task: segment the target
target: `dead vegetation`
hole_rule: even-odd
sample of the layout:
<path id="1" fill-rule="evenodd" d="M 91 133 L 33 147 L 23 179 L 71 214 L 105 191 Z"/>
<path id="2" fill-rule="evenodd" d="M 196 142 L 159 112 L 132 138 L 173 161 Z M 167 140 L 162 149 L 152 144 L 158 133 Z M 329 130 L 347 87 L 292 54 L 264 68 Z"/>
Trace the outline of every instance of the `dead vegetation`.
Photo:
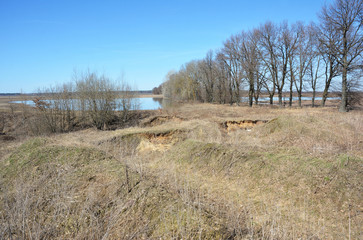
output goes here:
<path id="1" fill-rule="evenodd" d="M 55 239 L 74 238 L 80 239 L 91 238 L 127 239 L 134 238 L 157 238 L 162 237 L 169 238 L 192 238 L 198 236 L 205 238 L 221 238 L 228 237 L 228 232 L 223 230 L 223 225 L 214 223 L 215 217 L 209 218 L 201 211 L 185 204 L 181 200 L 151 178 L 142 177 L 132 170 L 125 174 L 125 166 L 119 161 L 96 149 L 64 147 L 52 144 L 51 140 L 39 138 L 29 141 L 24 144 L 7 159 L 6 167 L 2 171 L 1 183 L 2 187 L 1 204 L 1 238 L 13 238 L 38 239 L 51 238 Z"/>
<path id="2" fill-rule="evenodd" d="M 357 239 L 362 237 L 361 227 L 363 220 L 362 208 L 363 138 L 363 112 L 340 113 L 334 109 L 283 109 L 231 107 L 216 105 L 201 104 L 184 106 L 166 111 L 159 116 L 145 118 L 139 126 L 111 131 L 87 130 L 32 139 L 19 147 L 8 145 L 7 154 L 1 161 L 0 232 L 2 238 L 25 238 L 34 239 L 45 238 L 166 239 L 175 238 L 192 239 L 196 238 L 211 239 Z"/>

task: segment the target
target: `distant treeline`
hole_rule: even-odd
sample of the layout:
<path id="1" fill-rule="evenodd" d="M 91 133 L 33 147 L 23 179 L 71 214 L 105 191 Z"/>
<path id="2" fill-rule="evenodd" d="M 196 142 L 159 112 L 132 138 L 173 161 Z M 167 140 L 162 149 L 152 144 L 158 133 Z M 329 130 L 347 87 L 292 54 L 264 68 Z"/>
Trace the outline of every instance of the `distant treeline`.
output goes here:
<path id="1" fill-rule="evenodd" d="M 21 95 L 21 93 L 0 93 L 0 96 L 17 96 Z"/>
<path id="2" fill-rule="evenodd" d="M 165 82 L 158 88 L 154 88 L 153 92 L 160 92 L 161 87 L 165 97 L 180 100 L 239 104 L 241 100 L 241 90 L 248 91 L 248 105 L 258 104 L 261 93 L 265 92 L 269 97 L 271 105 L 276 94 L 278 98 L 278 105 L 282 105 L 283 93 L 289 92 L 289 105 L 292 105 L 293 94 L 297 94 L 300 106 L 303 92 L 313 92 L 312 105 L 315 105 L 314 101 L 317 90 L 323 91 L 321 105 L 324 106 L 332 85 L 333 79 L 337 78 L 341 79 L 341 100 L 340 111 L 347 111 L 354 98 L 354 93 L 362 88 L 361 81 L 363 73 L 363 62 L 362 58 L 363 44 L 362 24 L 363 20 L 363 0 L 336 0 L 331 4 L 322 8 L 319 14 L 319 23 L 305 24 L 301 22 L 290 24 L 286 21 L 279 24 L 268 21 L 256 28 L 249 31 L 243 31 L 228 38 L 220 49 L 214 51 L 210 50 L 204 59 L 191 61 L 183 65 L 180 70 L 176 72 L 172 71 L 167 74 Z"/>
<path id="3" fill-rule="evenodd" d="M 45 95 L 52 94 L 51 92 L 47 93 L 38 92 L 36 93 L 26 93 L 28 94 L 20 93 L 0 93 L 0 96 L 13 96 L 30 95 L 34 96 L 41 95 Z M 153 90 L 135 90 L 137 91 L 132 90 L 127 92 L 131 92 L 135 95 L 136 94 L 153 94 Z M 125 92 L 120 91 L 115 91 L 115 93 L 119 93 L 121 94 Z"/>

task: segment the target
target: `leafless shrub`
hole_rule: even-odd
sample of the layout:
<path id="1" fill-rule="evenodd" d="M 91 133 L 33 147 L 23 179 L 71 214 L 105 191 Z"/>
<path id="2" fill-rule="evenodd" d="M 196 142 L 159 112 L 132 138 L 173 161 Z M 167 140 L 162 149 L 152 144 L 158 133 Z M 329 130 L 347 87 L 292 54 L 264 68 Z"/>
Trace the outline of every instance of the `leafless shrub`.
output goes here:
<path id="1" fill-rule="evenodd" d="M 81 74 L 75 73 L 73 77 L 74 83 L 72 82 L 43 89 L 38 91 L 38 96 L 33 99 L 34 109 L 35 114 L 32 118 L 28 118 L 29 128 L 33 135 L 38 135 L 51 133 L 68 132 L 74 130 L 77 126 L 86 127 L 91 125 L 99 129 L 107 130 L 110 124 L 114 122 L 126 123 L 129 119 L 131 110 L 136 110 L 139 108 L 138 103 L 130 86 L 126 82 L 118 83 L 114 82 L 104 75 L 99 75 L 95 72 L 89 71 Z M 24 119 L 30 109 L 23 109 Z"/>
<path id="2" fill-rule="evenodd" d="M 91 119 L 93 125 L 98 129 L 107 129 L 109 124 L 116 120 L 116 111 L 120 112 L 120 117 L 124 123 L 128 120 L 129 112 L 131 110 L 137 110 L 138 108 L 137 100 L 132 96 L 134 95 L 131 86 L 125 82 L 116 83 L 104 75 L 99 75 L 95 72 L 88 71 L 80 74 L 75 73 L 74 78 L 76 84 L 76 88 L 78 103 L 78 110 L 80 110 L 83 117 Z"/>
<path id="3" fill-rule="evenodd" d="M 114 112 L 117 108 L 117 92 L 120 88 L 108 78 L 104 75 L 99 75 L 95 72 L 89 72 L 84 73 L 79 76 L 75 76 L 76 87 L 78 95 L 79 102 L 79 106 L 80 111 L 84 112 L 91 120 L 93 125 L 98 129 L 105 129 L 109 123 L 113 120 L 114 116 Z"/>

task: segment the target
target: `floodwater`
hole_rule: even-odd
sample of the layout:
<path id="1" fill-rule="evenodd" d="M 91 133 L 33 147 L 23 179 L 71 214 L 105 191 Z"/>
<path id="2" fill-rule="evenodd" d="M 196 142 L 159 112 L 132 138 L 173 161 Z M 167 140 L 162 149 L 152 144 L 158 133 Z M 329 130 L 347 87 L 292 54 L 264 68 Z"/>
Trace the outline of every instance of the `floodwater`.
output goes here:
<path id="1" fill-rule="evenodd" d="M 160 98 L 133 98 L 132 109 L 145 110 L 155 110 L 167 107 L 170 103 L 171 102 L 166 99 Z M 31 106 L 35 106 L 35 104 L 32 100 L 29 100 L 25 101 L 14 101 L 11 103 L 24 103 Z M 264 104 L 268 103 L 270 99 L 267 97 L 260 97 L 259 100 L 260 104 Z M 302 97 L 301 100 L 303 101 L 312 100 L 312 97 Z M 243 102 L 248 102 L 248 97 L 242 97 L 241 100 Z M 326 99 L 330 100 L 334 100 L 341 99 L 338 97 L 333 97 L 329 98 Z M 282 100 L 288 103 L 289 99 L 290 98 L 286 97 Z M 315 97 L 316 101 L 322 100 L 322 97 Z M 273 100 L 274 102 L 278 101 L 278 97 L 274 97 Z M 298 101 L 298 97 L 293 97 L 293 101 Z"/>
<path id="2" fill-rule="evenodd" d="M 162 99 L 164 98 L 133 98 L 132 107 L 132 108 L 142 110 L 156 110 L 163 107 L 163 103 L 166 102 Z M 14 101 L 11 103 L 23 103 L 31 106 L 35 106 L 35 104 L 32 100 L 29 100 L 25 101 Z"/>

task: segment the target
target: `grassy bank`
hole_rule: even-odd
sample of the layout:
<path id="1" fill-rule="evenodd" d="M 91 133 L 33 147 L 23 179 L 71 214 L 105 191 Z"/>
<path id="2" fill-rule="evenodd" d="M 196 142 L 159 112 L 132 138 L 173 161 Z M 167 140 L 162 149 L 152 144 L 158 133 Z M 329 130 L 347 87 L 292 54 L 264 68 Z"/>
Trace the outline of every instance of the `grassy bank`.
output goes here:
<path id="1" fill-rule="evenodd" d="M 338 113 L 336 109 L 275 109 L 264 107 L 249 108 L 202 104 L 197 104 L 166 110 L 159 115 L 153 115 L 141 121 L 138 126 L 114 131 L 99 131 L 91 129 L 39 138 L 31 138 L 20 145 L 8 140 L 1 150 L 6 153 L 1 159 L 1 233 L 3 238 L 87 238 L 91 237 L 111 239 L 201 238 L 206 239 L 342 239 L 346 238 L 357 239 L 361 237 L 362 214 L 363 130 L 363 112 Z"/>

